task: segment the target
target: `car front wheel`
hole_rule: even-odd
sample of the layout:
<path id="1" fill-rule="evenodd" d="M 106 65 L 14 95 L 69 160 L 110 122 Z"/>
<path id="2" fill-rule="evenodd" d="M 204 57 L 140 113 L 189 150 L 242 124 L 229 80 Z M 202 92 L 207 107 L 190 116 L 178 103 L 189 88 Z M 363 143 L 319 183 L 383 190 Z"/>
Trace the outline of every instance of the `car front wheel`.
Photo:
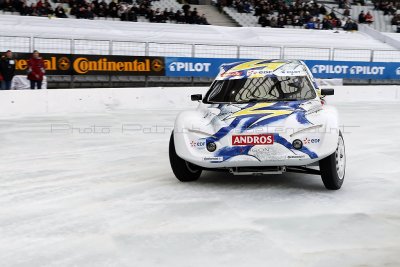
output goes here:
<path id="1" fill-rule="evenodd" d="M 169 154 L 170 164 L 174 174 L 179 181 L 184 182 L 197 181 L 200 176 L 202 172 L 202 169 L 198 166 L 188 162 L 178 156 L 176 153 L 174 141 L 174 136 L 172 132 L 169 145 Z"/>
<path id="2" fill-rule="evenodd" d="M 346 160 L 344 139 L 341 132 L 339 132 L 338 146 L 335 152 L 329 156 L 319 161 L 319 163 L 322 180 L 326 188 L 330 190 L 336 190 L 340 189 L 343 183 L 345 175 Z"/>

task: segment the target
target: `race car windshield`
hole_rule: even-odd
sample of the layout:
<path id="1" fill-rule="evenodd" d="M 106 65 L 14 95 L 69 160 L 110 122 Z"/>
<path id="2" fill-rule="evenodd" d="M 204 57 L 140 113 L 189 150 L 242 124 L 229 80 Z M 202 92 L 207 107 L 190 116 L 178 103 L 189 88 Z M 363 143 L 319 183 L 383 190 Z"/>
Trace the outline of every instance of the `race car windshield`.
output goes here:
<path id="1" fill-rule="evenodd" d="M 253 78 L 224 80 L 216 80 L 212 85 L 208 95 L 207 102 L 212 103 L 240 103 L 257 102 L 280 101 L 284 101 L 307 100 L 315 98 L 316 94 L 309 80 L 306 76 L 289 76 L 285 77 L 269 77 Z"/>

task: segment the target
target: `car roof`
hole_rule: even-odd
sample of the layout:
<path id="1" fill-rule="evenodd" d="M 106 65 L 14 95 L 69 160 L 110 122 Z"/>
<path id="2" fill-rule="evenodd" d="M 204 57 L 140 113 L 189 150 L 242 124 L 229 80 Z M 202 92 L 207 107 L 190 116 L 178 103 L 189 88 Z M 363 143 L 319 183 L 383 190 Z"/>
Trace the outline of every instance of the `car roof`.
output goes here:
<path id="1" fill-rule="evenodd" d="M 272 77 L 277 76 L 308 76 L 307 66 L 300 60 L 278 60 L 256 60 L 246 61 L 224 64 L 220 66 L 220 71 L 216 79 L 217 80 L 243 79 L 248 78 L 260 78 L 268 76 Z"/>

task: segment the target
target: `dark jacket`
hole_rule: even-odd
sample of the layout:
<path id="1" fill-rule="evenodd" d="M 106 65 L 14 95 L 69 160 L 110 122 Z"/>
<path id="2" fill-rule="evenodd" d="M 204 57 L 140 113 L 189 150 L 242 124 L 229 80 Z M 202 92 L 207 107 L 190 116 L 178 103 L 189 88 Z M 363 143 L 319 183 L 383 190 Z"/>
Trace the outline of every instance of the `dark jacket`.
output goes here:
<path id="1" fill-rule="evenodd" d="M 12 81 L 12 80 L 15 75 L 15 64 L 16 62 L 14 58 L 11 58 L 11 59 L 5 56 L 2 56 L 0 60 L 0 72 L 3 77 L 3 80 L 8 81 Z"/>
<path id="2" fill-rule="evenodd" d="M 41 57 L 37 58 L 33 58 L 33 56 L 28 62 L 28 68 L 29 66 L 28 73 L 28 80 L 37 81 L 42 81 L 45 73 L 45 68 L 43 59 Z"/>

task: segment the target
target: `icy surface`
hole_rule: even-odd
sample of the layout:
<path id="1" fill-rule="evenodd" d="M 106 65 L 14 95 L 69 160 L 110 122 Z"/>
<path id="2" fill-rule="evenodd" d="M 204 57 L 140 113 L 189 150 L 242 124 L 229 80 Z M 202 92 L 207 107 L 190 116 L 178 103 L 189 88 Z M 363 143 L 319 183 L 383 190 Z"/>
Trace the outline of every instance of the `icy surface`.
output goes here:
<path id="1" fill-rule="evenodd" d="M 345 139 L 348 157 L 346 178 L 342 189 L 334 192 L 325 190 L 319 176 L 291 175 L 252 177 L 238 177 L 217 173 L 205 173 L 197 183 L 181 183 L 176 180 L 169 166 L 168 155 L 169 133 L 178 110 L 122 110 L 97 113 L 58 114 L 2 118 L 0 130 L 0 266 L 278 266 L 400 266 L 400 168 L 399 164 L 400 138 L 400 106 L 396 103 L 364 103 L 343 103 L 338 106 L 345 129 Z"/>

